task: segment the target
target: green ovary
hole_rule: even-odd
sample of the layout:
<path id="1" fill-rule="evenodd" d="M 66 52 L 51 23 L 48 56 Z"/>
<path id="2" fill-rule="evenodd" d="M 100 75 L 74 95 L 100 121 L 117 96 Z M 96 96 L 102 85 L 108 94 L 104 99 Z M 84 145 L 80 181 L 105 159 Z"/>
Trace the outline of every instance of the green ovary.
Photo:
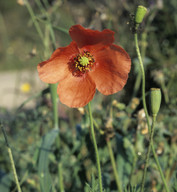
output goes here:
<path id="1" fill-rule="evenodd" d="M 87 66 L 89 63 L 89 59 L 86 57 L 82 57 L 79 59 L 80 65 L 85 66 Z"/>

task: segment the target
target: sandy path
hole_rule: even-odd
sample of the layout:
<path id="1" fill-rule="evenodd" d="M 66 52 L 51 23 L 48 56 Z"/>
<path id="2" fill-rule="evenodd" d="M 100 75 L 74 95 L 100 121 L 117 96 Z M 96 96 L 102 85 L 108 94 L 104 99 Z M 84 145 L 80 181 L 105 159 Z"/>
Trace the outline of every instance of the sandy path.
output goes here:
<path id="1" fill-rule="evenodd" d="M 14 71 L 12 72 L 1 72 L 0 75 L 0 108 L 2 108 L 13 109 L 19 107 L 23 102 L 31 96 L 42 90 L 45 86 L 46 88 L 46 84 L 40 81 L 40 79 L 39 79 L 36 71 Z M 21 90 L 21 86 L 25 84 L 25 83 L 29 84 L 31 88 L 30 88 L 29 92 L 25 93 Z M 25 107 L 31 107 L 34 105 L 34 101 L 30 101 Z"/>

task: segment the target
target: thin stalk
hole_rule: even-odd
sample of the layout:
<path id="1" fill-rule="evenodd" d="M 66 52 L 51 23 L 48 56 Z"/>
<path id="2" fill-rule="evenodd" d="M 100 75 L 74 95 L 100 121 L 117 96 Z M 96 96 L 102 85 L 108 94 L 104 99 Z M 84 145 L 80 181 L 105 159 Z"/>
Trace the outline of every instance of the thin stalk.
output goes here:
<path id="1" fill-rule="evenodd" d="M 49 49 L 48 51 L 49 46 L 48 29 L 47 32 L 45 35 L 45 38 L 44 36 L 37 21 L 34 13 L 31 6 L 28 1 L 29 0 L 25 0 L 25 3 L 28 10 L 33 21 L 35 26 L 38 33 L 41 38 L 43 44 L 45 48 L 44 54 L 46 58 L 47 56 L 48 58 L 49 53 Z M 50 88 L 51 96 L 53 107 L 54 124 L 55 129 L 56 128 L 60 128 L 58 126 L 58 118 L 57 101 L 57 85 L 55 84 L 50 84 L 49 86 Z M 51 31 L 51 27 L 49 24 L 49 30 L 51 34 L 52 38 L 52 41 L 55 47 L 54 40 L 54 34 L 52 30 Z"/>
<path id="2" fill-rule="evenodd" d="M 16 170 L 14 161 L 11 148 L 8 141 L 7 136 L 4 129 L 2 124 L 1 123 L 1 128 L 4 136 L 7 148 L 10 161 L 12 170 L 13 172 L 14 177 L 15 181 L 18 191 L 18 192 L 22 192 L 18 178 Z"/>
<path id="3" fill-rule="evenodd" d="M 144 61 L 146 51 L 147 43 L 147 31 L 145 31 L 142 35 L 142 37 L 141 42 L 142 40 L 141 52 L 143 63 Z M 138 72 L 136 79 L 134 88 L 133 97 L 137 97 L 136 96 L 141 84 L 141 72 L 139 69 Z"/>
<path id="4" fill-rule="evenodd" d="M 68 30 L 64 29 L 64 28 L 53 25 L 52 24 L 52 28 L 58 30 L 56 31 L 60 31 L 68 35 Z M 47 24 L 48 24 L 48 21 L 46 21 L 38 17 L 36 19 L 42 23 Z"/>
<path id="5" fill-rule="evenodd" d="M 145 179 L 147 171 L 149 161 L 149 157 L 151 149 L 151 146 L 153 143 L 152 144 L 153 140 L 154 128 L 156 120 L 156 116 L 153 116 L 152 127 L 151 128 L 150 137 L 148 149 L 146 156 L 145 166 L 144 169 L 142 181 L 141 185 L 141 189 L 140 192 L 143 192 L 144 191 L 144 187 Z"/>
<path id="6" fill-rule="evenodd" d="M 94 146 L 96 158 L 98 172 L 99 188 L 100 192 L 103 192 L 102 181 L 101 168 L 100 164 L 100 160 L 99 156 L 98 149 L 96 141 L 95 132 L 94 133 L 93 119 L 92 114 L 90 101 L 88 104 L 88 108 L 90 120 L 91 128 L 91 133 Z"/>
<path id="7" fill-rule="evenodd" d="M 44 49 L 45 47 L 44 54 L 45 58 L 48 58 L 49 56 L 50 51 L 49 48 L 50 40 L 49 35 L 50 35 L 52 40 L 52 44 L 55 50 L 56 48 L 55 39 L 55 35 L 52 27 L 50 21 L 50 19 L 47 13 L 46 14 L 47 19 L 49 22 L 47 26 L 46 24 L 46 32 L 44 38 L 42 42 L 44 43 Z M 51 95 L 52 104 L 53 108 L 54 126 L 54 128 L 59 129 L 58 122 L 59 124 L 58 119 L 58 107 L 57 109 L 58 104 L 57 89 L 57 84 L 49 84 L 50 91 Z M 38 6 L 39 6 L 42 12 L 44 12 L 44 11 L 41 4 L 38 1 Z"/>
<path id="8" fill-rule="evenodd" d="M 44 90 L 37 93 L 33 95 L 27 99 L 17 108 L 17 112 L 23 108 L 26 104 L 32 100 L 41 96 L 49 92 L 49 89 L 47 88 L 45 89 Z"/>
<path id="9" fill-rule="evenodd" d="M 29 2 L 27 1 L 29 0 L 25 0 L 25 3 L 30 15 L 38 33 L 42 41 L 43 45 L 45 49 L 44 51 L 44 55 L 46 58 L 48 57 L 50 52 L 49 49 L 49 42 L 50 40 L 49 35 L 50 32 L 50 36 L 52 40 L 52 44 L 54 49 L 56 49 L 55 36 L 52 25 L 51 24 L 50 19 L 48 15 L 49 14 L 46 14 L 48 22 L 48 24 L 46 27 L 46 32 L 45 36 L 44 36 L 40 27 L 38 23 L 37 19 Z M 50 91 L 51 95 L 51 98 L 53 106 L 53 112 L 54 124 L 54 128 L 59 129 L 58 114 L 58 105 L 57 88 L 57 84 L 49 84 Z M 58 135 L 58 136 L 56 139 L 56 144 L 59 150 L 60 146 L 60 135 Z M 59 171 L 61 176 L 62 174 L 62 165 L 60 165 L 60 169 L 61 168 Z M 60 187 L 63 186 L 63 183 L 61 184 L 60 182 Z M 41 11 L 43 11 L 42 9 L 42 5 L 41 7 Z M 63 182 L 63 178 L 62 180 L 59 181 Z M 38 4 L 39 6 L 41 5 L 39 4 Z M 48 32 L 49 30 L 49 33 Z M 63 188 L 64 190 L 64 187 Z"/>
<path id="10" fill-rule="evenodd" d="M 54 128 L 58 129 L 59 128 L 58 123 L 59 123 L 58 118 L 58 106 L 57 102 L 58 104 L 57 89 L 57 84 L 50 84 L 49 88 L 50 88 L 51 97 L 53 108 L 53 112 L 54 124 Z"/>
<path id="11" fill-rule="evenodd" d="M 16 170 L 15 165 L 13 158 L 12 152 L 10 147 L 7 147 L 10 160 L 13 173 L 16 184 L 18 191 L 18 192 L 22 192 L 18 178 Z"/>
<path id="12" fill-rule="evenodd" d="M 149 116 L 147 110 L 146 102 L 145 97 L 145 75 L 143 63 L 141 56 L 140 51 L 138 44 L 138 38 L 137 33 L 134 34 L 135 40 L 135 42 L 136 50 L 139 62 L 141 70 L 142 80 L 142 93 L 143 105 L 145 112 L 146 117 L 149 130 L 150 133 L 150 129 Z"/>
<path id="13" fill-rule="evenodd" d="M 30 15 L 32 20 L 39 35 L 43 43 L 44 38 L 43 40 L 44 36 L 36 19 L 36 17 L 30 4 L 28 1 L 29 0 L 24 0 L 26 6 Z"/>
<path id="14" fill-rule="evenodd" d="M 59 129 L 58 122 L 58 104 L 57 89 L 57 84 L 49 84 L 50 91 L 52 103 L 53 110 L 53 114 L 54 128 Z M 46 28 L 44 40 L 44 57 L 47 59 L 49 57 L 50 51 L 49 47 L 50 41 L 50 34 L 51 30 L 49 25 L 47 25 Z"/>
<path id="15" fill-rule="evenodd" d="M 163 173 L 159 162 L 158 159 L 157 155 L 154 155 L 154 158 L 156 162 L 156 164 L 160 173 L 161 177 L 162 180 L 166 191 L 169 192 L 170 192 L 168 186 L 166 182 L 166 180 Z M 153 143 L 153 142 L 152 140 L 151 146 L 153 154 L 156 154 Z"/>
<path id="16" fill-rule="evenodd" d="M 122 192 L 121 185 L 121 184 L 117 170 L 115 160 L 112 149 L 110 140 L 108 139 L 106 139 L 107 144 L 109 153 L 111 160 L 111 162 L 113 169 L 114 174 L 117 187 L 119 191 L 120 192 Z M 97 130 L 99 130 L 99 127 L 96 121 L 93 119 L 93 123 Z M 110 113 L 111 119 L 113 115 L 112 113 L 112 109 L 111 107 Z"/>
<path id="17" fill-rule="evenodd" d="M 50 17 L 48 13 L 43 7 L 42 3 L 38 0 L 35 0 L 36 3 L 43 14 L 45 14 L 46 18 L 47 18 L 47 22 L 44 23 L 49 26 L 50 34 L 52 42 L 53 49 L 55 50 L 56 48 L 56 41 L 54 32 L 51 22 Z M 45 4 L 48 2 L 44 2 L 46 7 L 49 6 Z M 37 17 L 36 19 L 38 20 Z"/>
<path id="18" fill-rule="evenodd" d="M 63 178 L 62 169 L 62 164 L 60 163 L 58 164 L 58 168 L 59 182 L 60 192 L 64 192 Z"/>
<path id="19" fill-rule="evenodd" d="M 138 141 L 137 143 L 138 139 L 137 136 L 138 138 L 138 130 L 136 130 L 135 143 L 134 149 L 135 151 L 133 159 L 132 169 L 131 170 L 129 182 L 129 191 L 130 189 L 131 183 L 133 176 L 133 175 L 135 168 L 137 160 L 137 152 L 136 154 L 137 150 L 137 145 Z"/>
<path id="20" fill-rule="evenodd" d="M 57 88 L 57 84 L 49 84 L 50 93 L 52 102 L 53 116 L 53 121 L 54 127 L 55 129 L 59 129 L 58 112 L 58 103 Z M 44 42 L 45 49 L 44 51 L 44 55 L 47 59 L 49 57 L 50 49 L 49 51 L 50 37 L 49 38 L 51 31 L 50 25 L 46 25 L 46 30 Z M 60 149 L 60 134 L 59 132 L 58 137 L 56 137 L 56 142 L 55 140 L 57 148 Z M 59 170 L 60 174 L 61 176 L 62 174 L 62 169 Z M 64 185 L 63 184 L 61 185 L 60 186 L 60 187 Z M 64 179 L 60 180 L 62 182 L 63 180 Z M 60 167 L 62 166 L 61 164 Z"/>
<path id="21" fill-rule="evenodd" d="M 144 109 L 146 118 L 149 131 L 150 132 L 151 132 L 150 128 L 149 117 L 146 105 L 145 94 L 145 76 L 143 64 L 141 56 L 139 47 L 138 42 L 138 37 L 137 33 L 134 34 L 135 42 L 136 51 L 137 53 L 139 62 L 141 70 L 142 76 L 142 89 L 143 105 Z M 165 187 L 166 191 L 169 192 L 169 190 L 165 179 L 159 162 L 154 148 L 153 141 L 151 146 L 153 154 L 155 160 L 161 176 L 161 178 Z"/>
<path id="22" fill-rule="evenodd" d="M 121 183 L 119 179 L 119 177 L 116 166 L 115 159 L 113 153 L 111 144 L 110 139 L 106 139 L 107 144 L 109 153 L 111 160 L 111 162 L 112 166 L 115 179 L 118 190 L 118 192 L 123 192 L 121 185 Z"/>

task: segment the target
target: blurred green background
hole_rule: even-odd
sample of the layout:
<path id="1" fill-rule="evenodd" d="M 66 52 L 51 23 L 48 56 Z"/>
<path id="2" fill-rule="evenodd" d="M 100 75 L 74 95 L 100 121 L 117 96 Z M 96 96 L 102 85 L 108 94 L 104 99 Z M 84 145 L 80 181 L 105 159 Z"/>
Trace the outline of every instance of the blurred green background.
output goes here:
<path id="1" fill-rule="evenodd" d="M 79 24 L 94 29 L 101 30 L 108 28 L 115 31 L 115 43 L 123 47 L 129 54 L 132 60 L 132 67 L 128 81 L 122 92 L 106 97 L 97 93 L 93 101 L 93 115 L 98 125 L 97 136 L 103 172 L 104 187 L 109 191 L 117 191 L 108 154 L 105 139 L 109 134 L 113 137 L 112 142 L 114 152 L 123 187 L 126 188 L 129 182 L 134 154 L 137 156 L 136 168 L 133 175 L 132 184 L 138 186 L 141 181 L 143 166 L 148 139 L 146 123 L 143 115 L 141 97 L 141 76 L 134 44 L 133 27 L 133 18 L 137 5 L 142 4 L 148 8 L 148 12 L 138 32 L 141 51 L 143 57 L 146 74 L 146 87 L 147 95 L 150 87 L 160 87 L 163 93 L 161 109 L 154 138 L 155 147 L 166 177 L 171 187 L 171 191 L 177 191 L 175 184 L 177 180 L 177 150 L 176 146 L 177 142 L 177 107 L 177 7 L 177 0 L 171 0 L 132 0 L 49 0 L 30 0 L 29 2 L 35 14 L 43 33 L 47 36 L 48 32 L 46 28 L 48 24 L 52 25 L 55 34 L 57 47 L 66 46 L 71 40 L 67 32 L 72 25 Z M 37 79 L 36 68 L 37 64 L 45 59 L 43 43 L 38 34 L 25 4 L 23 0 L 5 0 L 0 2 L 0 88 L 5 85 L 7 90 L 13 91 L 13 101 L 18 103 L 15 107 L 11 105 L 7 108 L 5 104 L 0 105 L 0 117 L 4 122 L 7 134 L 13 151 L 18 173 L 22 182 L 22 188 L 24 192 L 35 191 L 47 191 L 52 181 L 52 191 L 59 191 L 58 178 L 58 170 L 59 162 L 63 163 L 65 191 L 97 191 L 97 183 L 92 176 L 96 171 L 94 154 L 89 132 L 89 120 L 87 116 L 87 112 L 75 109 L 70 109 L 59 103 L 59 121 L 61 132 L 61 151 L 52 143 L 45 162 L 41 162 L 40 149 L 46 137 L 56 138 L 56 134 L 51 131 L 53 126 L 51 101 L 47 90 L 39 96 L 34 95 L 47 87 Z M 15 188 L 3 136 L 0 134 L 0 192 L 15 192 Z M 147 191 L 161 192 L 163 189 L 159 174 L 151 157 L 146 185 Z M 31 87 L 28 93 L 21 92 L 19 87 L 25 82 L 29 83 Z M 34 96 L 33 104 L 26 108 L 26 104 L 17 110 L 25 100 Z M 41 177 L 41 173 L 49 168 L 50 178 Z M 53 50 L 52 43 L 49 42 L 49 56 Z M 24 77 L 19 77 L 19 71 L 21 75 L 24 71 L 30 72 Z M 6 97 L 4 89 L 0 89 L 0 96 Z M 8 82 L 15 82 L 15 84 L 8 87 Z M 5 103 L 12 102 L 8 99 Z M 13 72 L 17 73 L 14 78 Z M 50 183 L 45 183 L 46 179 Z M 5 76 L 9 78 L 1 78 Z"/>

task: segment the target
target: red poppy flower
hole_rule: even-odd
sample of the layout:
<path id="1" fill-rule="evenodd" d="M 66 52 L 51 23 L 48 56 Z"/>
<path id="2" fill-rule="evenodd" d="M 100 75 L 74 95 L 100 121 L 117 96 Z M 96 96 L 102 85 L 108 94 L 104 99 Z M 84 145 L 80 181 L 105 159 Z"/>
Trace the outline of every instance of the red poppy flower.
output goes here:
<path id="1" fill-rule="evenodd" d="M 106 95 L 114 94 L 122 89 L 126 83 L 130 69 L 131 65 L 131 61 L 129 56 L 124 49 L 117 45 L 113 44 L 114 40 L 114 32 L 108 29 L 103 30 L 102 32 L 94 30 L 84 28 L 80 25 L 75 25 L 70 28 L 69 33 L 73 41 L 66 47 L 62 47 L 55 50 L 50 59 L 41 63 L 37 67 L 40 79 L 45 82 L 53 84 L 59 82 L 57 92 L 62 103 L 70 107 L 82 107 L 86 105 L 90 101 L 93 99 L 96 89 L 103 94 Z"/>

